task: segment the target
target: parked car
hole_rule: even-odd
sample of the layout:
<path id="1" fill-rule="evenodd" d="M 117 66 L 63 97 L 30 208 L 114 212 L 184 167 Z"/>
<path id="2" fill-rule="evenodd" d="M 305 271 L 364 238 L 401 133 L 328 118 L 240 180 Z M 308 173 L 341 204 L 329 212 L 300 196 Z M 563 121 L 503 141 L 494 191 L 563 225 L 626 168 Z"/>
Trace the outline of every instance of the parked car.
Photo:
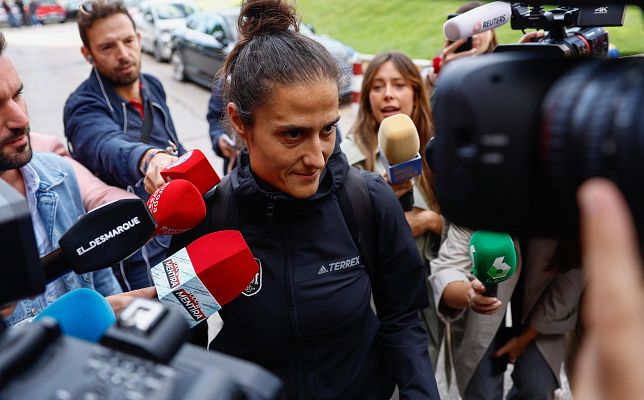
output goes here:
<path id="1" fill-rule="evenodd" d="M 85 0 L 69 0 L 64 4 L 64 8 L 66 17 L 66 20 L 75 20 L 78 18 L 78 14 L 80 5 Z"/>
<path id="2" fill-rule="evenodd" d="M 190 0 L 156 0 L 152 1 L 144 1 L 139 6 L 139 12 L 133 16 L 133 18 L 141 35 L 141 43 L 143 51 L 153 54 L 158 61 L 166 61 L 170 59 L 172 52 L 172 46 L 171 31 L 176 28 L 185 25 L 185 18 L 197 11 L 197 6 Z"/>
<path id="3" fill-rule="evenodd" d="M 61 5 L 55 0 L 37 0 L 37 4 L 35 12 L 35 16 L 39 23 L 43 24 L 53 22 L 63 23 L 66 19 L 65 11 Z"/>
<path id="4" fill-rule="evenodd" d="M 225 58 L 238 40 L 237 21 L 240 9 L 235 8 L 225 10 L 196 13 L 187 18 L 184 26 L 172 32 L 173 49 L 171 60 L 173 68 L 173 77 L 180 81 L 190 80 L 207 87 L 211 86 L 215 73 L 222 68 Z M 300 29 L 301 33 L 319 42 L 336 58 L 341 74 L 340 97 L 350 95 L 351 89 L 352 62 L 356 55 L 355 51 L 350 47 L 332 38 L 315 34 L 309 26 L 301 24 Z"/>
<path id="5" fill-rule="evenodd" d="M 133 17 L 139 13 L 140 7 L 144 0 L 124 0 L 123 2 L 127 9 L 130 15 Z"/>

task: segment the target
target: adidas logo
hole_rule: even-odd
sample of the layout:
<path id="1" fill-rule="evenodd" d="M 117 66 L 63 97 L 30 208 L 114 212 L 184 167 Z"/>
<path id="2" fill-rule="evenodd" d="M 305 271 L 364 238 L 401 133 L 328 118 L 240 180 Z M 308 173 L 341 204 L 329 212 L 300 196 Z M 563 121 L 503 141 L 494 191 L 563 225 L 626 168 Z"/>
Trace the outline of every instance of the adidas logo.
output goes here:
<path id="1" fill-rule="evenodd" d="M 318 271 L 318 275 L 330 272 L 328 270 L 325 266 L 321 266 L 319 270 Z"/>

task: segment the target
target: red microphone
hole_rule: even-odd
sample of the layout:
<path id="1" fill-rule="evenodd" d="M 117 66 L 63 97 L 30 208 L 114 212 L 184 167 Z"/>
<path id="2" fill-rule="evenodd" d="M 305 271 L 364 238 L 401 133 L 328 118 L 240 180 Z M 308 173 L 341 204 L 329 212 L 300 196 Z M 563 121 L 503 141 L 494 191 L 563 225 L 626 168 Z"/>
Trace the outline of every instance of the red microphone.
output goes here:
<path id="1" fill-rule="evenodd" d="M 208 234 L 196 240 L 152 268 L 151 273 L 157 292 L 158 298 L 167 306 L 181 312 L 191 328 L 207 318 L 236 297 L 248 286 L 258 273 L 259 267 L 240 232 L 235 230 L 225 230 Z"/>
<path id="2" fill-rule="evenodd" d="M 199 191 L 202 195 L 219 183 L 221 179 L 215 171 L 203 153 L 197 149 L 189 151 L 167 166 L 160 172 L 161 175 L 166 182 L 177 179 L 184 179 L 192 183 Z"/>
<path id="3" fill-rule="evenodd" d="M 148 199 L 147 205 L 157 223 L 157 227 L 155 231 L 156 235 L 174 235 L 179 234 L 191 229 L 200 223 L 206 217 L 206 208 L 201 194 L 195 186 L 188 181 L 181 179 L 176 179 L 165 184 L 155 191 Z"/>

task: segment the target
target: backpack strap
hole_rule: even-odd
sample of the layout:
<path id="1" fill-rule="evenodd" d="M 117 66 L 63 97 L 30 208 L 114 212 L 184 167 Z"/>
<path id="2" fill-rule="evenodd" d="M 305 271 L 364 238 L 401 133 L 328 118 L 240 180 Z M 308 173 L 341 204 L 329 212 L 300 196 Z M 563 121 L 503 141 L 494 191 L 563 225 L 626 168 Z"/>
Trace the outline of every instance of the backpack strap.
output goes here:
<path id="1" fill-rule="evenodd" d="M 225 229 L 238 229 L 239 225 L 238 206 L 236 201 L 233 201 L 233 193 L 232 182 L 228 174 L 222 180 L 213 190 L 213 192 L 207 194 L 207 202 L 216 206 L 207 207 L 208 212 L 207 219 L 209 222 L 208 231 L 213 232 Z"/>
<path id="2" fill-rule="evenodd" d="M 348 227 L 354 242 L 358 248 L 363 259 L 369 275 L 373 276 L 374 267 L 376 264 L 377 256 L 375 240 L 375 218 L 371 198 L 369 194 L 367 184 L 364 175 L 368 173 L 354 167 L 350 167 L 344 183 L 339 189 L 336 194 L 343 216 Z"/>

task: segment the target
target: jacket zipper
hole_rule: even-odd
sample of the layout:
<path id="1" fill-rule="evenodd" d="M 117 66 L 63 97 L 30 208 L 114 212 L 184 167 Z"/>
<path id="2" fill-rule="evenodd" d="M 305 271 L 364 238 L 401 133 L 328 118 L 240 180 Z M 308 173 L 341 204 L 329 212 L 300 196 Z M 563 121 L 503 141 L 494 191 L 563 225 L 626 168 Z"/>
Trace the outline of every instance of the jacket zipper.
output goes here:
<path id="1" fill-rule="evenodd" d="M 289 244 L 281 225 L 277 220 L 273 219 L 275 215 L 275 203 L 277 199 L 276 195 L 271 193 L 269 196 L 269 202 L 267 206 L 267 217 L 275 221 L 280 234 L 283 251 L 283 263 L 287 277 L 289 312 L 293 331 L 297 347 L 296 356 L 296 368 L 294 369 L 296 398 L 301 398 L 304 392 L 303 387 L 303 380 L 304 375 L 303 370 L 303 353 L 301 339 L 297 317 L 297 310 L 295 300 L 295 289 L 294 280 L 289 260 L 288 253 Z"/>
<path id="2" fill-rule="evenodd" d="M 270 192 L 269 197 L 269 201 L 267 206 L 267 210 L 266 214 L 269 219 L 273 219 L 274 215 L 274 211 L 275 203 L 277 199 L 276 195 Z"/>
<path id="3" fill-rule="evenodd" d="M 127 109 L 126 104 L 125 102 L 121 102 L 122 106 L 124 118 L 123 127 L 123 132 L 126 133 L 127 131 L 128 124 Z"/>
<path id="4" fill-rule="evenodd" d="M 174 145 L 175 144 L 177 149 L 179 149 L 179 143 L 178 139 L 174 133 L 173 133 L 168 124 L 168 120 L 169 120 L 168 116 L 165 110 L 163 107 L 153 101 L 152 100 L 151 105 L 161 111 L 164 118 L 164 127 L 170 139 L 170 140 L 174 141 Z"/>

